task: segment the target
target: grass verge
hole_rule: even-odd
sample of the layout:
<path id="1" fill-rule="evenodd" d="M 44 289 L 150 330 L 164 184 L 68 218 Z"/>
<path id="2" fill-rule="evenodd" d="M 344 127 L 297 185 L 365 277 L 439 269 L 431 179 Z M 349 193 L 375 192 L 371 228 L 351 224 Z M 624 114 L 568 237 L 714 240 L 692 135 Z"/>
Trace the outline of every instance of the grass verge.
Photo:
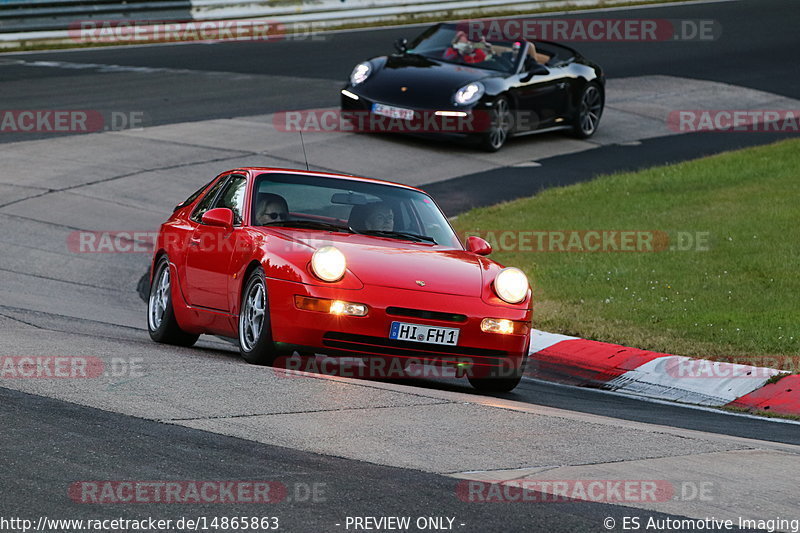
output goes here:
<path id="1" fill-rule="evenodd" d="M 736 413 L 755 415 L 767 418 L 783 419 L 796 421 L 800 421 L 800 416 L 796 415 L 778 413 L 762 410 L 751 410 L 743 408 L 726 406 L 719 409 L 721 410 Z"/>
<path id="2" fill-rule="evenodd" d="M 800 246 L 800 140 L 793 139 L 771 145 L 741 150 L 683 163 L 605 177 L 572 186 L 547 190 L 536 196 L 465 213 L 454 220 L 458 231 L 486 235 L 497 251 L 492 257 L 505 264 L 519 266 L 529 274 L 534 291 L 534 326 L 539 329 L 657 351 L 779 368 L 794 372 L 800 371 L 800 277 L 797 270 Z M 554 234 L 563 233 L 566 244 L 574 233 L 586 244 L 587 230 L 654 232 L 653 249 L 665 246 L 663 251 L 619 252 L 543 251 L 535 235 L 526 243 L 518 237 L 535 229 L 547 232 L 541 246 L 548 250 Z M 511 232 L 506 242 L 501 232 Z"/>

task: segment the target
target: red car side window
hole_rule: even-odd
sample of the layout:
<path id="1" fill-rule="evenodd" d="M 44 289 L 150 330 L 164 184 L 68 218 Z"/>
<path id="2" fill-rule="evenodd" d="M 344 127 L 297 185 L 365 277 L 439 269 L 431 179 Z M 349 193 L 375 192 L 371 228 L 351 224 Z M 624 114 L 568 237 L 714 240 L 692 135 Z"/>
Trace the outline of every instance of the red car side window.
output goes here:
<path id="1" fill-rule="evenodd" d="M 210 209 L 217 197 L 219 192 L 225 184 L 229 181 L 229 177 L 225 176 L 217 180 L 207 191 L 192 213 L 191 220 L 199 223 L 203 214 Z"/>
<path id="2" fill-rule="evenodd" d="M 235 175 L 229 178 L 223 190 L 218 194 L 218 198 L 213 205 L 214 209 L 222 207 L 230 209 L 234 214 L 234 225 L 241 225 L 243 215 L 246 185 L 246 180 L 245 176 Z"/>

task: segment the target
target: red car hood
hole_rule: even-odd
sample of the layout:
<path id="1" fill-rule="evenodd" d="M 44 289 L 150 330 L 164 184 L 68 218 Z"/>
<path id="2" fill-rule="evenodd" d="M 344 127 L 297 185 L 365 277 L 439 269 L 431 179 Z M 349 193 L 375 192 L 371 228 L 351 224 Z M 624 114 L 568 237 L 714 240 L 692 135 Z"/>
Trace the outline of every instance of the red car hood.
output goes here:
<path id="1" fill-rule="evenodd" d="M 431 245 L 355 234 L 326 234 L 281 228 L 278 232 L 295 241 L 303 243 L 314 249 L 327 245 L 334 245 L 342 251 L 347 260 L 347 268 L 366 285 L 418 290 L 456 295 L 480 297 L 482 290 L 482 265 L 477 256 L 467 251 L 447 249 Z"/>

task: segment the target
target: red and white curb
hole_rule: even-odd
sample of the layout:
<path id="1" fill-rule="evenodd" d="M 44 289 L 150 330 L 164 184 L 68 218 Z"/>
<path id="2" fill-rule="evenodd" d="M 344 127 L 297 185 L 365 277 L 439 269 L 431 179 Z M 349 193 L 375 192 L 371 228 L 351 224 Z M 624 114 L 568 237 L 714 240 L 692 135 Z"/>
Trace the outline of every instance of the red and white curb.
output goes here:
<path id="1" fill-rule="evenodd" d="M 800 375 L 787 376 L 776 382 L 767 384 L 770 378 L 782 372 L 777 369 L 683 357 L 533 330 L 529 359 L 526 369 L 526 376 L 573 385 L 596 387 L 649 398 L 706 406 L 733 406 L 750 410 L 800 415 Z"/>

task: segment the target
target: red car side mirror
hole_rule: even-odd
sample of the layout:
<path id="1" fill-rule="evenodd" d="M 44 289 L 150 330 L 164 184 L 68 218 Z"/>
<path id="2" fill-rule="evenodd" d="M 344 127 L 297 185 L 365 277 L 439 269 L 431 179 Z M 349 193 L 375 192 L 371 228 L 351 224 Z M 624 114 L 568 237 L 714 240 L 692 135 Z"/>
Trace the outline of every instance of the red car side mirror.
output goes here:
<path id="1" fill-rule="evenodd" d="M 221 227 L 230 231 L 233 227 L 233 210 L 226 208 L 214 208 L 204 213 L 201 218 L 202 223 L 210 226 Z"/>
<path id="2" fill-rule="evenodd" d="M 492 251 L 492 247 L 487 241 L 482 238 L 475 236 L 470 236 L 467 240 L 467 247 L 469 251 L 477 255 L 488 256 Z"/>

